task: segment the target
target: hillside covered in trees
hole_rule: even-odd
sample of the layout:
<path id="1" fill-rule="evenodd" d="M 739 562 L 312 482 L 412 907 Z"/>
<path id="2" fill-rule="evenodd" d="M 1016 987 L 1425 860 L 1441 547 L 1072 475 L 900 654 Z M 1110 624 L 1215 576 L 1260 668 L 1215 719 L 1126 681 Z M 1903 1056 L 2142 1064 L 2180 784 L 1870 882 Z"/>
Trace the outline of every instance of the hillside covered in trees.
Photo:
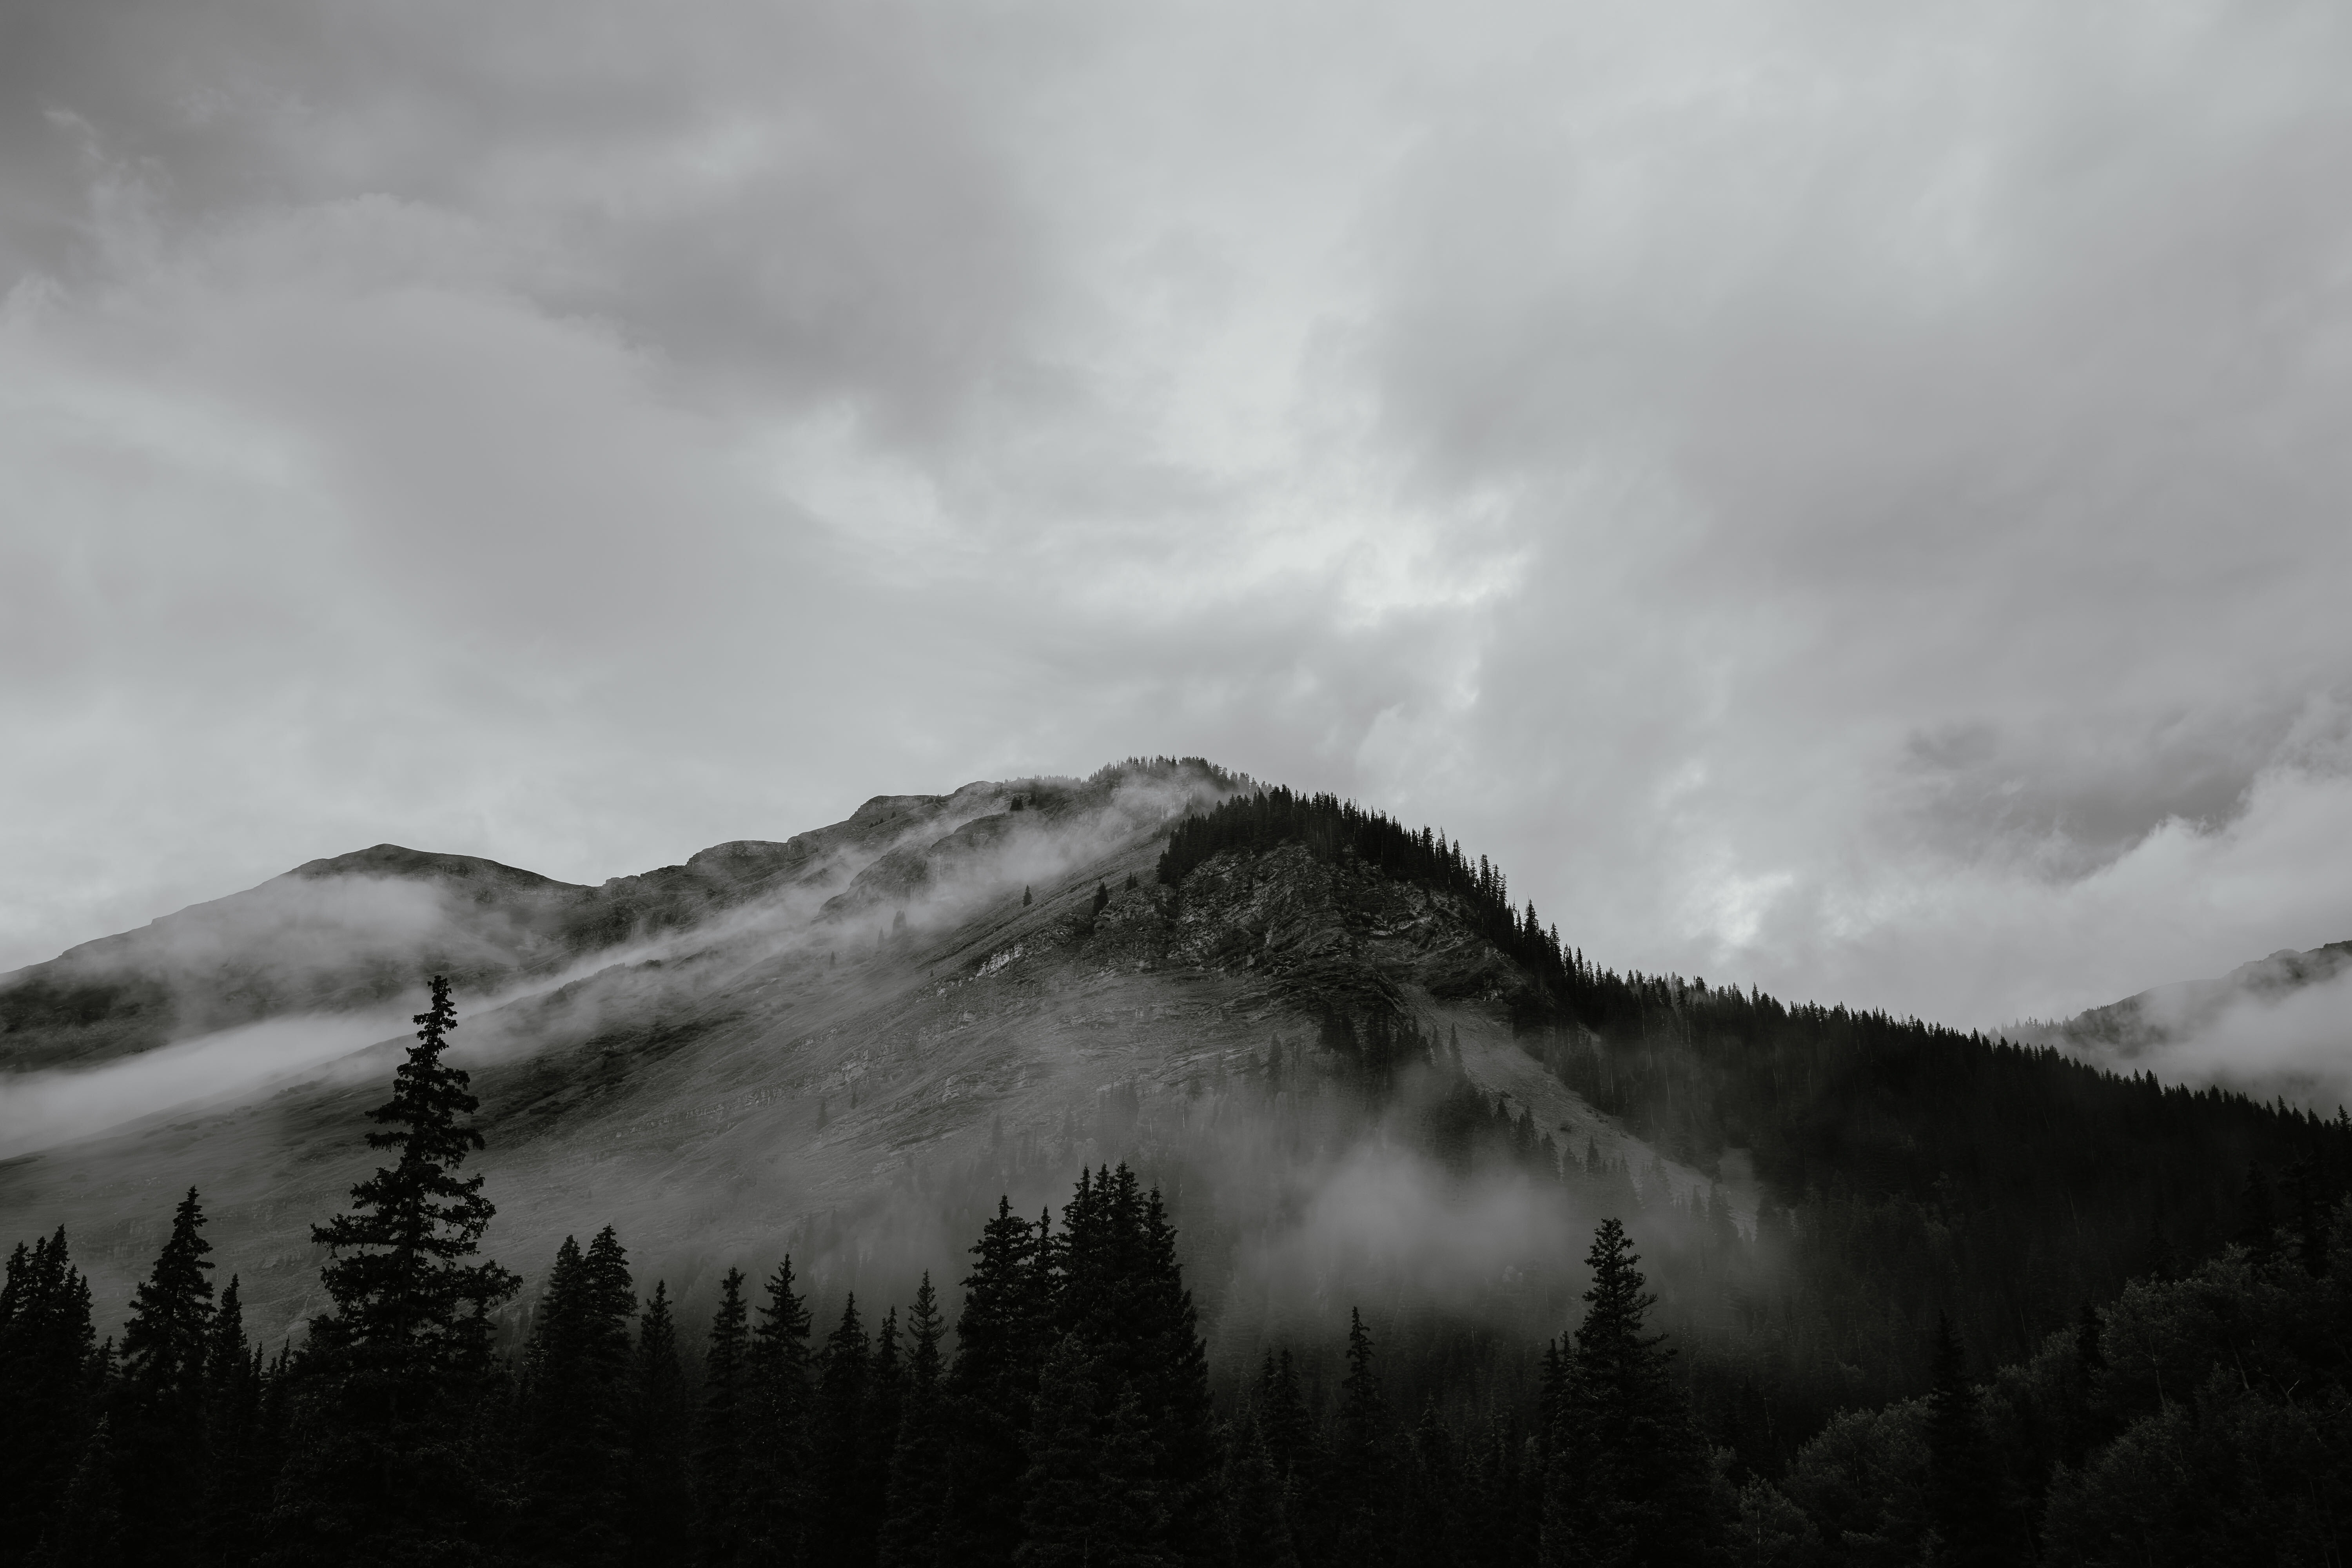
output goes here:
<path id="1" fill-rule="evenodd" d="M 2050 1049 L 1591 963 L 1443 835 L 1166 759 L 1082 780 L 894 800 L 784 903 L 732 908 L 715 933 L 467 1020 L 493 1047 L 459 1070 L 440 1054 L 455 1014 L 438 989 L 393 1093 L 322 1086 L 108 1142 L 0 1163 L 0 1194 L 22 1225 L 0 1306 L 0 1564 L 153 1562 L 1562 1563 L 2210 1561 L 2224 1538 L 2263 1562 L 2330 1562 L 2346 1478 L 2339 1333 L 2351 1261 L 2346 1121 L 2093 1068 Z"/>
<path id="2" fill-rule="evenodd" d="M 1708 1262 L 1687 1282 L 1677 1267 L 1664 1294 L 1688 1340 L 1706 1401 L 1741 1452 L 1780 1459 L 1837 1406 L 1894 1398 L 1926 1385 L 1939 1313 L 1985 1355 L 2016 1358 L 2137 1277 L 2176 1275 L 2275 1218 L 2310 1243 L 2352 1178 L 2352 1121 L 2092 1068 L 2058 1052 L 1879 1014 L 1795 1004 L 1696 979 L 1607 971 L 1563 942 L 1530 904 L 1514 908 L 1502 872 L 1426 828 L 1416 832 L 1349 803 L 1276 790 L 1245 794 L 1179 825 L 1160 872 L 1181 889 L 1203 866 L 1303 853 L 1370 880 L 1411 882 L 1460 907 L 1461 918 L 1513 960 L 1508 983 L 1476 977 L 1512 1023 L 1519 1046 L 1588 1104 L 1669 1159 L 1718 1177 L 1732 1167 L 1752 1173 L 1759 1196 L 1738 1238 L 1756 1272 Z M 1572 1147 L 1559 1152 L 1567 1179 L 1603 1177 Z M 1343 1017 L 1326 1026 L 1327 1041 L 1364 1026 Z M 1623 1212 L 1643 1194 L 1618 1194 L 1603 1205 Z M 1663 1229 L 1679 1255 L 1691 1227 Z"/>
<path id="3" fill-rule="evenodd" d="M 234 1279 L 215 1290 L 199 1194 L 185 1195 L 118 1342 L 96 1340 L 90 1297 L 61 1231 L 15 1249 L 0 1296 L 0 1393 L 11 1414 L 0 1470 L 0 1563 L 733 1564 L 1419 1564 L 2334 1562 L 2352 1502 L 2352 1391 L 2340 1329 L 2352 1307 L 2352 1205 L 2333 1204 L 2315 1227 L 2269 1217 L 2186 1275 L 2141 1279 L 2015 1364 L 1973 1380 L 1958 1336 L 1938 1318 L 1923 1396 L 1838 1415 L 1769 1473 L 1710 1440 L 1624 1225 L 1607 1217 L 1591 1237 L 1579 1310 L 1542 1344 L 1530 1384 L 1473 1412 L 1397 1399 L 1399 1351 L 1351 1308 L 1333 1381 L 1303 1376 L 1293 1346 L 1268 1347 L 1250 1376 L 1216 1388 L 1167 1205 L 1125 1165 L 1085 1172 L 1059 1212 L 1031 1220 L 1002 1199 L 972 1246 L 951 1321 L 929 1277 L 906 1304 L 811 1303 L 786 1257 L 756 1281 L 730 1269 L 705 1328 L 681 1323 L 663 1281 L 644 1291 L 614 1230 L 562 1244 L 520 1337 L 502 1339 L 493 1312 L 522 1282 L 479 1251 L 495 1210 L 479 1174 L 460 1174 L 480 1144 L 467 1074 L 442 1059 L 456 1015 L 440 981 L 367 1142 L 389 1160 L 317 1229 L 331 1310 L 276 1352 L 247 1342 Z"/>

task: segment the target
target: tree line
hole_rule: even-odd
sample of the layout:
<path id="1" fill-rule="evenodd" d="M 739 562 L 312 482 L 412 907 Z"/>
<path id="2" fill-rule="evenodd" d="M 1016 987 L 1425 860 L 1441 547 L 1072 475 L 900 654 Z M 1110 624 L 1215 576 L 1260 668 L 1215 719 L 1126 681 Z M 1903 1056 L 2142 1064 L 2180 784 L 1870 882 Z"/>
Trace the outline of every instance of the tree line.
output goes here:
<path id="1" fill-rule="evenodd" d="M 1060 1214 L 1030 1219 L 1002 1200 L 974 1247 L 952 1338 L 928 1276 L 901 1320 L 894 1307 L 871 1324 L 853 1294 L 821 1337 L 787 1258 L 758 1285 L 730 1269 L 696 1357 L 661 1281 L 641 1299 L 614 1231 L 560 1247 L 518 1355 L 500 1348 L 495 1316 L 521 1281 L 480 1251 L 494 1209 L 467 1162 L 482 1145 L 467 1074 L 442 1059 L 456 1015 L 441 979 L 366 1142 L 391 1160 L 352 1190 L 350 1208 L 314 1229 L 330 1309 L 274 1356 L 247 1341 L 234 1278 L 215 1295 L 200 1196 L 191 1189 L 116 1341 L 96 1341 L 91 1298 L 61 1231 L 15 1249 L 0 1290 L 0 1395 L 10 1414 L 0 1459 L 0 1564 L 434 1563 L 918 1565 L 1417 1562 L 1406 1536 L 1451 1552 L 1473 1472 L 1437 1458 L 1448 1441 L 1408 1439 L 1389 1417 L 1367 1328 L 1352 1319 L 1345 1378 L 1326 1430 L 1284 1351 L 1237 1410 L 1219 1412 L 1166 1205 L 1124 1165 L 1085 1172 Z M 1614 1221 L 1595 1243 L 1596 1308 L 1546 1383 L 1547 1432 L 1592 1429 L 1580 1449 L 1612 1486 L 1549 1487 L 1515 1443 L 1505 1468 L 1536 1477 L 1537 1531 L 1647 1531 L 1661 1464 L 1704 1490 L 1706 1450 L 1641 1319 L 1651 1303 Z M 1653 1444 L 1654 1460 L 1628 1461 L 1624 1433 Z"/>
<path id="2" fill-rule="evenodd" d="M 953 1324 L 927 1276 L 902 1316 L 849 1300 L 819 1325 L 787 1257 L 757 1283 L 730 1269 L 708 1326 L 681 1324 L 664 1281 L 643 1293 L 613 1229 L 560 1247 L 519 1345 L 502 1341 L 499 1311 L 521 1281 L 480 1252 L 493 1210 L 467 1161 L 481 1148 L 467 1075 L 441 1059 L 455 1013 L 441 981 L 367 1141 L 389 1159 L 315 1235 L 330 1310 L 274 1354 L 247 1340 L 234 1279 L 215 1294 L 198 1194 L 188 1193 L 117 1342 L 97 1340 L 91 1298 L 59 1232 L 15 1249 L 0 1294 L 0 1564 L 261 1563 L 943 1564 L 1490 1564 L 2336 1562 L 2352 1512 L 2352 1418 L 2342 1326 L 2352 1318 L 2352 1211 L 2308 1181 L 2244 1185 L 2235 1237 L 2198 1264 L 2150 1272 L 1980 1379 L 1949 1316 L 1918 1337 L 1927 1392 L 1812 1420 L 1790 1455 L 1742 1449 L 1705 1367 L 1676 1352 L 1624 1225 L 1605 1219 L 1592 1239 L 1578 1323 L 1475 1402 L 1445 1397 L 1464 1342 L 1392 1328 L 1384 1349 L 1352 1310 L 1345 1345 L 1274 1344 L 1250 1376 L 1214 1387 L 1167 1205 L 1124 1164 L 1086 1171 L 1059 1213 L 1029 1217 L 1001 1199 L 979 1235 Z M 1454 1040 L 1376 1025 L 1351 1035 L 1358 1059 L 1409 1050 L 1454 1068 L 1426 1112 L 1433 1146 L 1613 1194 L 1654 1221 L 1621 1162 L 1569 1147 L 1465 1088 Z M 1698 1194 L 1671 1228 L 1707 1236 L 1744 1269 L 1763 1246 Z M 1305 1044 L 1268 1051 L 1267 1078 L 1299 1074 Z"/>

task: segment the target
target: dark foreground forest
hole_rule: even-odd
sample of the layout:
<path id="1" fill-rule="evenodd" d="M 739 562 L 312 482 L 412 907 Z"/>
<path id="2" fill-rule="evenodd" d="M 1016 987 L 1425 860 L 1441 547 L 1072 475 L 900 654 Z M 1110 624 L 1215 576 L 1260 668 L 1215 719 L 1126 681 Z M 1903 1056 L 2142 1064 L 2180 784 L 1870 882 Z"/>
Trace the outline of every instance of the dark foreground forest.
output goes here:
<path id="1" fill-rule="evenodd" d="M 2237 1239 L 2190 1265 L 2163 1264 L 2006 1366 L 1979 1367 L 1948 1316 L 1923 1341 L 1927 1394 L 1819 1421 L 1781 1463 L 1735 1444 L 1738 1402 L 1713 1396 L 1660 1327 L 1635 1245 L 1616 1217 L 1591 1237 L 1583 1300 L 1521 1386 L 1444 1400 L 1441 1350 L 1393 1351 L 1352 1310 L 1342 1341 L 1269 1350 L 1250 1375 L 1213 1383 L 1168 1209 L 1125 1165 L 1087 1172 L 1059 1213 L 1033 1219 L 1001 1202 L 975 1242 L 952 1325 L 928 1278 L 908 1303 L 843 1302 L 814 1321 L 787 1258 L 760 1280 L 730 1271 L 709 1324 L 679 1322 L 663 1282 L 644 1289 L 611 1229 L 559 1250 L 520 1346 L 501 1342 L 499 1312 L 522 1281 L 479 1253 L 493 1206 L 465 1164 L 480 1145 L 467 1075 L 441 1059 L 455 1012 L 441 981 L 368 1142 L 389 1159 L 316 1234 L 330 1310 L 276 1351 L 247 1342 L 235 1279 L 215 1289 L 198 1194 L 189 1192 L 117 1341 L 97 1341 L 91 1299 L 61 1232 L 15 1248 L 0 1305 L 0 1564 L 428 1563 L 953 1565 L 1453 1564 L 2342 1563 L 2352 1517 L 2352 1211 L 2304 1165 L 2285 1194 L 2255 1173 L 2238 1204 Z M 1386 1036 L 1328 1042 L 1360 1065 L 1402 1048 Z M 1549 1145 L 1496 1114 L 1494 1131 L 1522 1156 Z M 1606 1061 L 1559 1058 L 1555 1070 L 1597 1075 Z"/>

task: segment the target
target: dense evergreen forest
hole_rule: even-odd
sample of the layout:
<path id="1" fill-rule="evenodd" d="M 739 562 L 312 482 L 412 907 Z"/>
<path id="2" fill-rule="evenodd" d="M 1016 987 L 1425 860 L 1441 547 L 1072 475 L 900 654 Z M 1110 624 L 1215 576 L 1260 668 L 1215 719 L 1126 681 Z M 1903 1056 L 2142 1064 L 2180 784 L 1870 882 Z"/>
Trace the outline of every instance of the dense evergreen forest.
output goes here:
<path id="1" fill-rule="evenodd" d="M 2159 1086 L 2153 1075 L 2116 1076 L 2058 1054 L 1883 1014 L 1800 1005 L 1696 979 L 1604 971 L 1562 942 L 1530 903 L 1515 909 L 1501 870 L 1426 827 L 1414 831 L 1352 803 L 1276 789 L 1244 793 L 1179 825 L 1160 862 L 1161 879 L 1178 886 L 1218 854 L 1261 855 L 1286 844 L 1383 878 L 1412 881 L 1454 903 L 1460 921 L 1515 960 L 1526 984 L 1506 999 L 1522 1046 L 1580 1096 L 1668 1157 L 1714 1174 L 1743 1163 L 1764 1195 L 1743 1238 L 1708 1214 L 1662 1227 L 1654 1184 L 1622 1181 L 1564 1149 L 1561 1173 L 1632 1222 L 1649 1200 L 1654 1237 L 1675 1248 L 1664 1295 L 1711 1429 L 1752 1463 L 1777 1468 L 1836 1408 L 1902 1397 L 1927 1385 L 1939 1314 L 1986 1358 L 2021 1359 L 2092 1302 L 2113 1300 L 2133 1278 L 2177 1275 L 2240 1237 L 2251 1205 L 2312 1237 L 2352 1184 L 2352 1119 L 2257 1103 L 2230 1090 Z M 1325 1034 L 1391 1032 L 1411 1023 L 1341 1019 Z"/>
<path id="2" fill-rule="evenodd" d="M 1330 1016 L 1312 1039 L 1275 1040 L 1230 1088 L 1256 1111 L 1234 1131 L 1153 1137 L 1140 1102 L 1108 1097 L 1096 1150 L 1124 1139 L 1150 1158 L 1092 1165 L 1045 1215 L 996 1199 L 961 1279 L 885 1302 L 812 1293 L 787 1256 L 726 1278 L 687 1321 L 665 1281 L 637 1279 L 614 1230 L 562 1244 L 517 1331 L 520 1278 L 482 1255 L 492 1204 L 467 1163 L 481 1145 L 467 1075 L 441 1059 L 456 1014 L 441 980 L 367 1142 L 389 1161 L 315 1230 L 330 1309 L 288 1345 L 249 1342 L 234 1279 L 216 1288 L 193 1190 L 113 1342 L 59 1232 L 15 1248 L 0 1302 L 0 1566 L 171 1563 L 1333 1564 L 2341 1563 L 2352 1510 L 2352 1206 L 2344 1202 L 2347 1124 L 2210 1091 L 2188 1093 L 1935 1026 L 1591 967 L 1447 842 L 1331 799 L 1250 795 L 1179 826 L 1160 872 L 1173 887 L 1211 858 L 1289 845 L 1455 899 L 1533 980 L 1511 1006 L 1523 1049 L 1661 1150 L 1726 1182 L 1744 1160 L 1762 1197 L 1750 1211 L 1538 1125 L 1471 1083 L 1455 1041 L 1400 1015 Z M 1397 1291 L 1371 1290 L 1309 1322 L 1217 1300 L 1220 1343 L 1247 1326 L 1245 1365 L 1214 1364 L 1196 1293 L 1239 1243 L 1199 1174 L 1254 1141 L 1297 1153 L 1378 1133 L 1469 1182 L 1512 1184 L 1588 1218 L 1591 1244 L 1459 1322 Z M 1062 1169 L 1054 1152 L 1001 1137 L 942 1194 Z"/>

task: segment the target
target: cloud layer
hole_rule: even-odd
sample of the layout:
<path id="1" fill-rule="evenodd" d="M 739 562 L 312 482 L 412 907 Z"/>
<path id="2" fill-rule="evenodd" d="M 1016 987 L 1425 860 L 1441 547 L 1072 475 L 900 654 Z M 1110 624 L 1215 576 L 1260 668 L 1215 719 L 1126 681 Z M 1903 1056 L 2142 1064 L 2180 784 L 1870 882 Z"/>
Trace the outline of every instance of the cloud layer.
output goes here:
<path id="1" fill-rule="evenodd" d="M 35 6 L 0 58 L 0 966 L 378 839 L 479 854 L 584 881 L 839 817 L 865 795 L 1179 751 L 1433 820 L 1488 854 L 1591 956 L 1981 1024 L 2072 1009 L 2352 931 L 2352 443 L 2351 18 L 2333 5 L 1729 5 L 1190 7 L 1164 14 L 1066 5 L 298 5 Z"/>

